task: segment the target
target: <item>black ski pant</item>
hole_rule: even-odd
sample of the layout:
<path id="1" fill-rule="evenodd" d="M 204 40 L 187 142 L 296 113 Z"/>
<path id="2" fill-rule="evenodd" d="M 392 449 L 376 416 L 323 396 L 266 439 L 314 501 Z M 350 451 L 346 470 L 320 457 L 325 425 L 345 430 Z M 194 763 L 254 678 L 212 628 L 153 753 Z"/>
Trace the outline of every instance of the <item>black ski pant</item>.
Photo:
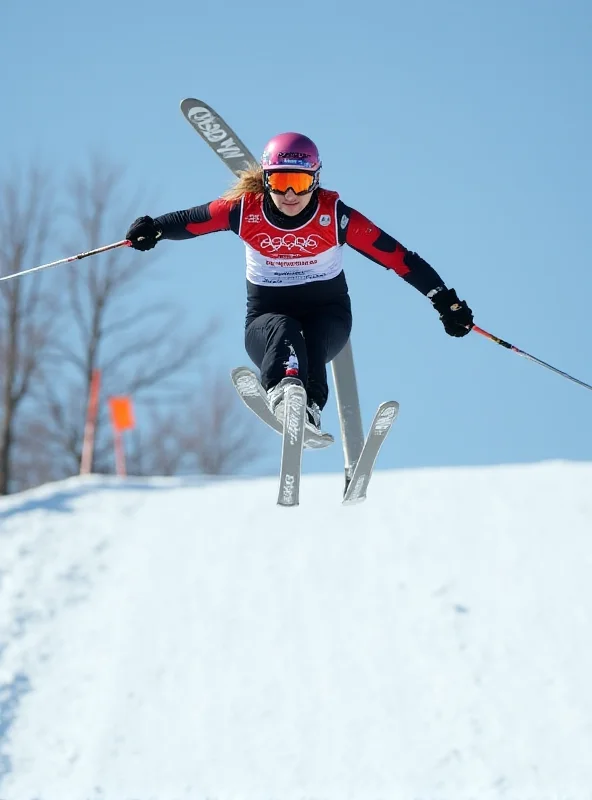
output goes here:
<path id="1" fill-rule="evenodd" d="M 248 320 L 245 332 L 245 345 L 250 358 L 260 368 L 262 385 L 267 391 L 288 374 L 295 374 L 303 381 L 309 400 L 317 403 L 321 409 L 325 406 L 328 396 L 326 365 L 340 352 L 347 342 L 351 331 L 352 321 L 350 308 L 338 303 L 321 307 L 308 314 L 296 317 L 278 313 L 265 313 Z"/>

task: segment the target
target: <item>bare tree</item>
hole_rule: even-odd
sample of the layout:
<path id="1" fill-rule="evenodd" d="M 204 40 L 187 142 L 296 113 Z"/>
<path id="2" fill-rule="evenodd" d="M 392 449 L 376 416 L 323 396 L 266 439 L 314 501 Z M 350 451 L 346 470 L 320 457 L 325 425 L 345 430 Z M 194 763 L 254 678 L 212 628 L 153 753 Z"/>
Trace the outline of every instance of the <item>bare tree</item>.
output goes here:
<path id="1" fill-rule="evenodd" d="M 58 347 L 65 375 L 59 383 L 49 380 L 46 384 L 48 409 L 47 440 L 59 454 L 64 474 L 76 473 L 80 462 L 87 399 L 93 370 L 101 369 L 104 394 L 130 393 L 138 401 L 147 390 L 165 391 L 202 356 L 205 344 L 210 341 L 216 326 L 212 321 L 198 332 L 190 334 L 181 330 L 179 309 L 162 302 L 146 303 L 135 296 L 148 278 L 155 261 L 154 255 L 125 249 L 106 253 L 87 263 L 70 269 L 64 278 L 64 290 L 70 329 Z M 71 215 L 79 238 L 67 245 L 67 250 L 90 249 L 121 237 L 122 220 L 129 221 L 134 214 L 120 201 L 124 193 L 122 170 L 95 157 L 87 172 L 76 175 L 70 185 Z M 101 435 L 106 418 L 104 404 L 99 418 L 95 468 L 104 470 L 110 447 Z"/>
<path id="2" fill-rule="evenodd" d="M 146 287 L 156 260 L 153 253 L 139 253 L 126 249 L 106 253 L 81 268 L 71 268 L 65 279 L 65 292 L 71 323 L 68 339 L 63 339 L 59 349 L 66 376 L 59 384 L 47 382 L 48 409 L 47 444 L 60 454 L 53 462 L 63 464 L 64 474 L 76 473 L 80 462 L 86 405 L 93 369 L 100 368 L 102 376 L 103 397 L 110 394 L 130 394 L 140 409 L 142 437 L 135 435 L 136 446 L 128 467 L 143 473 L 173 474 L 186 469 L 191 462 L 200 471 L 220 471 L 254 456 L 255 449 L 248 437 L 233 433 L 231 426 L 223 427 L 221 418 L 213 420 L 220 434 L 207 442 L 204 430 L 197 450 L 191 410 L 196 391 L 195 373 L 219 326 L 214 320 L 193 333 L 183 328 L 179 307 L 161 301 L 146 302 Z M 73 220 L 83 240 L 70 243 L 68 250 L 89 249 L 122 237 L 121 221 L 133 219 L 132 202 L 126 208 L 121 201 L 124 191 L 121 169 L 95 158 L 87 173 L 77 175 L 72 182 Z M 111 438 L 107 430 L 105 404 L 101 403 L 94 463 L 94 471 L 110 471 L 112 462 Z M 211 414 L 229 413 L 229 402 L 240 403 L 230 392 L 209 392 L 208 396 L 214 401 Z M 169 413 L 168 408 L 173 397 L 181 401 L 175 414 Z M 151 411 L 141 407 L 144 398 L 152 401 Z M 207 443 L 211 451 L 207 461 L 204 448 Z M 144 300 L 137 296 L 141 287 Z M 201 461 L 194 458 L 199 450 Z"/>
<path id="3" fill-rule="evenodd" d="M 265 438 L 262 434 L 265 429 L 242 405 L 228 379 L 222 376 L 204 380 L 208 388 L 206 395 L 196 392 L 192 400 L 183 403 L 179 409 L 169 409 L 163 413 L 153 412 L 146 437 L 137 432 L 131 444 L 128 464 L 130 471 L 137 475 L 172 475 L 184 473 L 198 473 L 210 475 L 223 475 L 236 474 L 261 459 L 265 454 Z"/>
<path id="4" fill-rule="evenodd" d="M 50 289 L 51 279 L 44 275 L 33 275 L 0 283 L 0 494 L 5 494 L 13 487 L 13 468 L 20 431 L 26 431 L 28 423 L 25 418 L 28 405 L 33 408 L 38 398 L 41 382 L 47 374 L 52 362 L 52 347 L 56 338 L 59 305 L 57 295 Z M 21 178 L 13 176 L 0 181 L 0 274 L 7 275 L 36 265 L 41 259 L 54 218 L 49 180 L 40 170 L 32 168 Z M 17 488 L 27 484 L 26 477 L 21 472 Z"/>
<path id="5" fill-rule="evenodd" d="M 207 401 L 196 406 L 198 382 L 195 375 L 218 326 L 212 320 L 193 334 L 181 327 L 179 309 L 163 302 L 148 302 L 145 288 L 156 260 L 153 254 L 139 254 L 127 249 L 106 253 L 82 263 L 0 284 L 0 494 L 76 474 L 79 469 L 88 396 L 93 369 L 102 370 L 102 399 L 111 394 L 131 394 L 138 409 L 141 434 L 134 433 L 129 468 L 139 474 L 176 474 L 196 471 L 217 474 L 238 471 L 259 455 L 252 419 L 240 418 L 241 408 L 229 385 L 208 381 Z M 121 220 L 129 221 L 134 214 L 120 202 L 124 193 L 121 171 L 96 158 L 85 173 L 78 174 L 70 184 L 70 215 L 78 234 L 73 241 L 63 243 L 64 214 L 57 216 L 50 182 L 39 170 L 31 170 L 24 179 L 0 180 L 0 274 L 8 274 L 40 263 L 50 236 L 67 253 L 87 250 L 121 238 Z M 106 403 L 100 403 L 94 471 L 112 471 L 112 444 L 106 423 Z"/>
<path id="6" fill-rule="evenodd" d="M 196 402 L 191 417 L 193 424 L 188 426 L 187 443 L 196 471 L 210 475 L 233 474 L 252 464 L 262 456 L 264 452 L 261 433 L 265 430 L 242 405 L 228 381 L 218 377 L 211 382 L 211 391 L 207 398 Z"/>

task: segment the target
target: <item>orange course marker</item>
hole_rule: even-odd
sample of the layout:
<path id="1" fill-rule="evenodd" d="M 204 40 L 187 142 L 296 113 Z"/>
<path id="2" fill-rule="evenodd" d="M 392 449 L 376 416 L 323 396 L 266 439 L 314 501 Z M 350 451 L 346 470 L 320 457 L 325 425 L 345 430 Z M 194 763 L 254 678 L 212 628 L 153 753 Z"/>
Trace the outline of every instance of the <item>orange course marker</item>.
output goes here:
<path id="1" fill-rule="evenodd" d="M 122 433 L 126 430 L 135 428 L 135 421 L 132 401 L 129 396 L 109 397 L 110 412 L 114 438 L 114 447 L 116 472 L 119 476 L 123 476 L 127 475 L 126 466 L 125 452 Z"/>
<path id="2" fill-rule="evenodd" d="M 113 397 L 109 398 L 112 425 L 116 430 L 121 431 L 132 429 L 135 427 L 135 420 L 132 399 L 128 396 L 121 396 L 119 397 Z"/>

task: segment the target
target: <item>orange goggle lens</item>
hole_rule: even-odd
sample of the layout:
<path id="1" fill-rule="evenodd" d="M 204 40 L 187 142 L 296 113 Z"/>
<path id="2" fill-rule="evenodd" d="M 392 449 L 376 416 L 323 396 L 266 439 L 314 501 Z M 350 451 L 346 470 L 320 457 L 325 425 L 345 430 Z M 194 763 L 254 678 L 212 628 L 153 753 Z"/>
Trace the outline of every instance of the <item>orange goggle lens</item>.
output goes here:
<path id="1" fill-rule="evenodd" d="M 315 182 L 315 174 L 300 172 L 280 171 L 266 174 L 266 184 L 270 191 L 280 194 L 285 194 L 290 187 L 297 195 L 302 195 L 308 193 L 313 189 Z"/>

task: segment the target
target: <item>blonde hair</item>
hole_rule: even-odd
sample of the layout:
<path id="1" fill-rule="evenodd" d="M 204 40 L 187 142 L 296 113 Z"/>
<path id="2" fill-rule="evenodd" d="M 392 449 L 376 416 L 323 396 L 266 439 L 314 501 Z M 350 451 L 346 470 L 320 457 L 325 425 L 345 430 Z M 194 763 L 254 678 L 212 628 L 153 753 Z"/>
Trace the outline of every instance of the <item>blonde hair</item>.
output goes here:
<path id="1" fill-rule="evenodd" d="M 223 193 L 222 198 L 229 201 L 238 201 L 247 193 L 252 193 L 260 195 L 264 193 L 264 179 L 262 167 L 254 164 L 252 168 L 239 172 L 237 182 L 225 192 Z"/>

